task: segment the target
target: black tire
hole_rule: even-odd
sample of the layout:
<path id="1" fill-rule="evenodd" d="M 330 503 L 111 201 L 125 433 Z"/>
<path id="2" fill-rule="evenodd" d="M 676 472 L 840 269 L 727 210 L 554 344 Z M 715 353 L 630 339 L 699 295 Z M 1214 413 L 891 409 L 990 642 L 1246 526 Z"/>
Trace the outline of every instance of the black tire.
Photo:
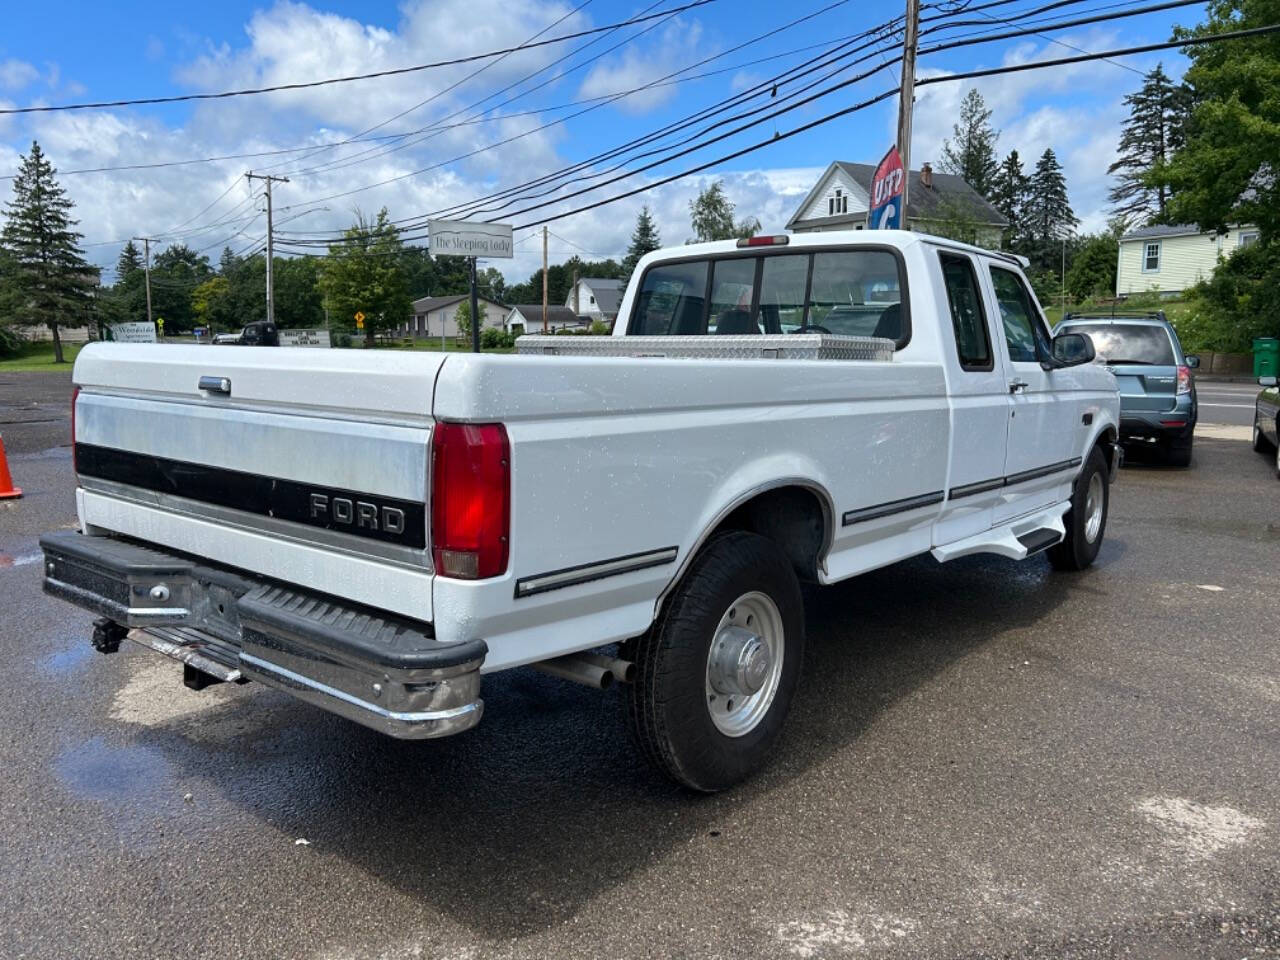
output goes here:
<path id="1" fill-rule="evenodd" d="M 1096 447 L 1089 452 L 1074 486 L 1070 508 L 1064 518 L 1066 537 L 1047 551 L 1047 555 L 1054 569 L 1066 571 L 1081 571 L 1090 566 L 1096 558 L 1104 538 L 1109 509 L 1109 475 L 1106 460 L 1101 451 Z M 1101 524 L 1094 539 L 1090 541 L 1086 534 L 1086 501 L 1091 480 L 1096 474 L 1101 476 L 1102 505 Z"/>
<path id="2" fill-rule="evenodd" d="M 638 669 L 634 684 L 629 685 L 626 702 L 629 724 L 640 750 L 659 771 L 690 789 L 708 793 L 723 790 L 750 776 L 762 766 L 780 734 L 800 676 L 804 645 L 804 609 L 798 580 L 787 558 L 772 541 L 752 533 L 733 531 L 714 536 L 700 551 L 666 603 L 653 627 L 630 647 Z M 750 592 L 764 593 L 775 605 L 782 627 L 782 662 L 776 692 L 755 726 L 742 736 L 727 736 L 713 722 L 707 696 L 708 659 L 716 628 L 733 603 Z"/>
<path id="3" fill-rule="evenodd" d="M 1261 453 L 1267 453 L 1271 451 L 1271 445 L 1261 430 L 1255 418 L 1252 434 L 1252 448 L 1254 452 Z"/>
<path id="4" fill-rule="evenodd" d="M 1172 441 L 1166 450 L 1166 461 L 1170 466 L 1181 467 L 1188 467 L 1192 461 L 1193 438 L 1189 437 L 1183 441 Z"/>

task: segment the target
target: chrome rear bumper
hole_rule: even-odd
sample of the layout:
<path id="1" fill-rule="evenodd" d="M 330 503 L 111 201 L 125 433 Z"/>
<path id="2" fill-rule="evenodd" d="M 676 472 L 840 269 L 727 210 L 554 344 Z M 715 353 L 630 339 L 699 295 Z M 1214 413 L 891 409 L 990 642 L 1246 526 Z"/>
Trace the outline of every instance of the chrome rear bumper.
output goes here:
<path id="1" fill-rule="evenodd" d="M 251 679 L 282 689 L 312 704 L 398 738 L 419 739 L 445 736 L 474 727 L 483 716 L 479 671 L 487 651 L 483 640 L 449 645 L 436 642 L 431 625 L 356 606 L 124 540 L 61 532 L 40 538 L 45 555 L 45 591 L 133 629 L 129 638 L 221 680 Z"/>

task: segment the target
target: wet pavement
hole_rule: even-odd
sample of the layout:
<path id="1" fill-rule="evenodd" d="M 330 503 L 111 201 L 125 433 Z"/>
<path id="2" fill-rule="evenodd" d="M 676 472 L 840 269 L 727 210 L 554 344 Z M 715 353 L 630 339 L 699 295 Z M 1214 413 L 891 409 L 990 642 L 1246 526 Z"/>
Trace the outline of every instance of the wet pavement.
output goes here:
<path id="1" fill-rule="evenodd" d="M 1280 483 L 1244 440 L 1200 438 L 1189 471 L 1137 464 L 1122 471 L 1100 562 L 1084 575 L 1053 574 L 1045 561 L 914 560 L 808 596 L 809 657 L 777 762 L 729 795 L 694 798 L 651 774 L 628 744 L 617 690 L 600 694 L 525 670 L 486 679 L 486 718 L 477 730 L 442 742 L 399 743 L 257 686 L 184 689 L 179 666 L 131 645 L 106 658 L 88 649 L 89 616 L 41 594 L 37 534 L 75 523 L 64 383 L 19 383 L 0 375 L 0 421 L 13 409 L 49 412 L 48 422 L 0 425 L 24 499 L 0 506 L 0 646 L 8 666 L 0 718 L 0 958 L 235 957 L 362 958 L 601 957 L 1131 957 L 1167 960 L 1280 956 Z"/>

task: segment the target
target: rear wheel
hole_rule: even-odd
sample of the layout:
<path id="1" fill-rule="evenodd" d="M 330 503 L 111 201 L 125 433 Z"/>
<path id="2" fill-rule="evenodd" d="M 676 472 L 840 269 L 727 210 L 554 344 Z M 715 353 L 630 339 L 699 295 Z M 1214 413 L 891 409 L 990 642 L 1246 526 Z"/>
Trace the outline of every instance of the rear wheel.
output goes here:
<path id="1" fill-rule="evenodd" d="M 1252 430 L 1252 448 L 1254 452 L 1263 453 L 1270 451 L 1271 445 L 1266 438 L 1255 419 Z"/>
<path id="2" fill-rule="evenodd" d="M 1192 458 L 1193 437 L 1188 437 L 1184 440 L 1171 441 L 1166 451 L 1166 460 L 1170 466 L 1186 467 L 1190 465 Z"/>
<path id="3" fill-rule="evenodd" d="M 1096 446 L 1090 452 L 1075 483 L 1070 508 L 1064 518 L 1066 537 L 1046 552 L 1054 569 L 1077 571 L 1085 569 L 1092 564 L 1100 549 L 1104 537 L 1109 505 L 1109 477 L 1105 457 Z"/>
<path id="4" fill-rule="evenodd" d="M 629 689 L 627 708 L 632 732 L 646 758 L 674 781 L 695 790 L 714 793 L 750 776 L 762 765 L 779 736 L 799 678 L 804 642 L 803 605 L 798 581 L 786 557 L 772 541 L 755 534 L 735 531 L 716 536 L 702 549 L 649 632 L 633 643 L 638 676 Z"/>

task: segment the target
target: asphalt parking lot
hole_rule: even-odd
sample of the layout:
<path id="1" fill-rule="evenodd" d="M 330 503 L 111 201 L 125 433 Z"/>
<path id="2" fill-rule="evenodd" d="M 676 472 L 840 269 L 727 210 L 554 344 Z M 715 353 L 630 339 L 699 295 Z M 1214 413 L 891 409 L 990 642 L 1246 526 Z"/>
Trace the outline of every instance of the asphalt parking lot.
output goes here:
<path id="1" fill-rule="evenodd" d="M 526 670 L 485 680 L 486 720 L 473 732 L 435 743 L 398 743 L 257 686 L 185 690 L 179 667 L 139 648 L 103 658 L 88 648 L 89 616 L 41 594 L 38 533 L 75 523 L 65 376 L 0 374 L 0 425 L 24 499 L 0 505 L 0 644 L 7 672 L 0 730 L 0 958 L 298 957 L 319 960 L 520 957 L 1238 958 L 1280 955 L 1280 498 L 1270 460 L 1252 452 L 1233 407 L 1216 416 L 1201 385 L 1203 429 L 1190 470 L 1135 464 L 1122 471 L 1100 560 L 1083 575 L 1052 574 L 1046 561 L 914 560 L 808 596 L 809 658 L 779 758 L 763 775 L 725 796 L 693 797 L 652 776 L 627 743 L 617 690 L 599 694 Z M 1213 384 L 1226 403 L 1254 392 Z"/>

